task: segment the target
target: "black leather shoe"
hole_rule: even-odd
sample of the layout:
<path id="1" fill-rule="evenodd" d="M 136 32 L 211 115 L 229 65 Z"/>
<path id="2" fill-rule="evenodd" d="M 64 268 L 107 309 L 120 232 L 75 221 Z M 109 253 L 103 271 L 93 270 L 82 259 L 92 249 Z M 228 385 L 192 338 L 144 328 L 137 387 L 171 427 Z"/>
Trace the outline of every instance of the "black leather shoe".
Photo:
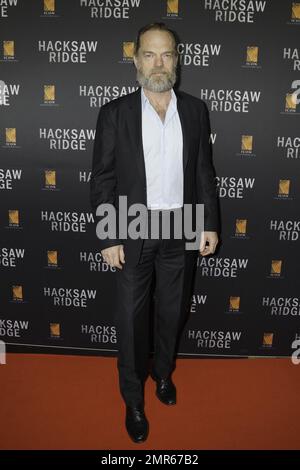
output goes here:
<path id="1" fill-rule="evenodd" d="M 126 428 L 128 433 L 130 437 L 135 443 L 139 443 L 144 442 L 147 438 L 149 430 L 149 424 L 144 412 L 144 409 L 142 405 L 135 406 L 131 406 L 127 405 L 126 408 Z"/>
<path id="2" fill-rule="evenodd" d="M 170 377 L 166 378 L 161 378 L 157 377 L 155 373 L 152 371 L 150 375 L 151 375 L 152 379 L 156 382 L 156 395 L 162 403 L 166 404 L 167 405 L 175 405 L 176 403 L 176 388 Z"/>

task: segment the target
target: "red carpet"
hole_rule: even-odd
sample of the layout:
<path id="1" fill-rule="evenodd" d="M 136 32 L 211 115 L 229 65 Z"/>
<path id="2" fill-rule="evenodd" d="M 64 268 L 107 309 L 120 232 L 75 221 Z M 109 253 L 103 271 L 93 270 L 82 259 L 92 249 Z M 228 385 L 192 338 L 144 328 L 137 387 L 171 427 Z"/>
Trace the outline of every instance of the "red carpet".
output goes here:
<path id="1" fill-rule="evenodd" d="M 300 409 L 299 404 L 300 366 L 293 365 L 289 359 L 271 359 L 211 360 L 179 359 L 173 377 L 177 388 L 178 404 L 167 408 L 155 397 L 155 386 L 150 377 L 147 382 L 145 395 L 146 405 L 145 409 L 150 425 L 149 437 L 144 444 L 134 444 L 128 436 L 124 425 L 125 407 L 119 393 L 115 358 L 52 355 L 7 354 L 7 364 L 0 367 L 1 404 L 0 409 L 0 449 L 176 449 L 300 449 Z"/>

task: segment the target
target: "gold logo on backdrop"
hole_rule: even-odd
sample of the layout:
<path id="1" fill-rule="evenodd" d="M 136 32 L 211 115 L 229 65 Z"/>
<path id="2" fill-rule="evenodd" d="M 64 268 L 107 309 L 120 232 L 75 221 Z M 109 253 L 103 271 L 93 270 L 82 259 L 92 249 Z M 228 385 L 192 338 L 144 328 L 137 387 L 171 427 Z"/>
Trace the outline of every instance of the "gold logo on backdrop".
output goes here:
<path id="1" fill-rule="evenodd" d="M 167 0 L 167 15 L 172 16 L 177 16 L 179 11 L 179 1 L 177 0 Z"/>
<path id="2" fill-rule="evenodd" d="M 44 13 L 54 13 L 55 11 L 55 0 L 44 0 Z"/>
<path id="3" fill-rule="evenodd" d="M 266 347 L 272 347 L 273 343 L 274 333 L 264 333 L 263 338 L 263 346 Z"/>
<path id="4" fill-rule="evenodd" d="M 16 145 L 16 128 L 6 128 L 5 131 L 6 144 L 9 145 Z"/>
<path id="5" fill-rule="evenodd" d="M 296 110 L 296 94 L 294 93 L 287 93 L 286 96 L 285 107 L 285 111 L 288 112 L 295 112 Z"/>
<path id="6" fill-rule="evenodd" d="M 241 142 L 241 153 L 245 154 L 249 153 L 248 154 L 252 153 L 253 147 L 253 136 L 251 135 L 242 135 Z"/>
<path id="7" fill-rule="evenodd" d="M 247 219 L 236 219 L 236 235 L 238 235 L 242 234 L 242 235 L 246 234 Z"/>
<path id="8" fill-rule="evenodd" d="M 300 22 L 300 3 L 298 2 L 293 2 L 292 5 L 292 11 L 291 18 L 293 22 Z"/>
<path id="9" fill-rule="evenodd" d="M 9 221 L 9 225 L 12 226 L 19 226 L 19 210 L 9 210 L 8 213 Z"/>
<path id="10" fill-rule="evenodd" d="M 60 324 L 58 323 L 50 323 L 50 336 L 53 337 L 60 337 Z"/>
<path id="11" fill-rule="evenodd" d="M 271 265 L 271 276 L 276 277 L 280 276 L 282 268 L 282 260 L 272 260 Z"/>
<path id="12" fill-rule="evenodd" d="M 240 305 L 240 297 L 234 296 L 230 296 L 229 303 L 229 310 L 232 311 L 239 311 Z"/>
<path id="13" fill-rule="evenodd" d="M 57 250 L 48 250 L 47 253 L 48 266 L 57 266 L 58 262 L 58 254 Z"/>
<path id="14" fill-rule="evenodd" d="M 10 58 L 14 57 L 14 41 L 12 40 L 7 40 L 3 41 L 3 52 L 4 58 Z"/>
<path id="15" fill-rule="evenodd" d="M 290 180 L 279 180 L 278 195 L 278 196 L 282 197 L 286 197 L 289 196 L 290 186 Z"/>
<path id="16" fill-rule="evenodd" d="M 13 300 L 16 301 L 23 301 L 23 295 L 22 286 L 18 285 L 16 286 L 12 286 L 12 290 Z"/>
<path id="17" fill-rule="evenodd" d="M 48 188 L 55 188 L 56 186 L 56 170 L 45 170 L 45 187 Z"/>
<path id="18" fill-rule="evenodd" d="M 134 42 L 123 42 L 123 59 L 126 60 L 133 60 L 134 48 Z"/>
<path id="19" fill-rule="evenodd" d="M 55 100 L 55 85 L 44 85 L 44 102 L 46 103 L 50 102 L 54 102 Z"/>
<path id="20" fill-rule="evenodd" d="M 258 61 L 258 47 L 256 46 L 249 46 L 247 47 L 246 60 L 247 64 L 254 65 L 256 65 Z"/>

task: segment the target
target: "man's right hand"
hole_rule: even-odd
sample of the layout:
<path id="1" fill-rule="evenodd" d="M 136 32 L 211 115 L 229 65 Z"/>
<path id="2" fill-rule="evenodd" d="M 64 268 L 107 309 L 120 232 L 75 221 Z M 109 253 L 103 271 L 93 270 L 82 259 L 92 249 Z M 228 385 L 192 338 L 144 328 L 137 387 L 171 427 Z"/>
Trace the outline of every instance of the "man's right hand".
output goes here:
<path id="1" fill-rule="evenodd" d="M 123 246 L 125 245 L 121 244 L 117 245 L 103 249 L 101 252 L 103 259 L 106 262 L 112 267 L 117 267 L 121 269 L 122 269 L 122 267 L 121 263 L 125 263 L 125 256 Z"/>

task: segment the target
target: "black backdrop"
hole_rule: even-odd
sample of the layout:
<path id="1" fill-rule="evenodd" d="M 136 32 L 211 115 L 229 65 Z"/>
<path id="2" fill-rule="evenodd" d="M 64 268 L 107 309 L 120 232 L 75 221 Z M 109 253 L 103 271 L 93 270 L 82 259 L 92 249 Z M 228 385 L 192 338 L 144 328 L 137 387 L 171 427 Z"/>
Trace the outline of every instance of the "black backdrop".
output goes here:
<path id="1" fill-rule="evenodd" d="M 248 1 L 161 0 L 95 1 L 65 0 L 1 1 L 0 12 L 1 44 L 0 68 L 1 164 L 0 175 L 1 197 L 1 249 L 0 339 L 6 343 L 7 350 L 77 354 L 115 355 L 117 348 L 117 333 L 112 320 L 115 299 L 114 270 L 101 261 L 89 201 L 89 182 L 96 121 L 100 106 L 105 102 L 135 90 L 138 86 L 132 56 L 137 30 L 148 22 L 163 21 L 176 30 L 180 38 L 181 67 L 180 88 L 205 100 L 210 111 L 213 151 L 222 215 L 221 245 L 217 253 L 209 258 L 199 256 L 189 320 L 183 333 L 180 348 L 180 356 L 286 356 L 291 354 L 293 341 L 300 337 L 299 314 L 299 168 L 300 4 L 286 0 Z"/>

